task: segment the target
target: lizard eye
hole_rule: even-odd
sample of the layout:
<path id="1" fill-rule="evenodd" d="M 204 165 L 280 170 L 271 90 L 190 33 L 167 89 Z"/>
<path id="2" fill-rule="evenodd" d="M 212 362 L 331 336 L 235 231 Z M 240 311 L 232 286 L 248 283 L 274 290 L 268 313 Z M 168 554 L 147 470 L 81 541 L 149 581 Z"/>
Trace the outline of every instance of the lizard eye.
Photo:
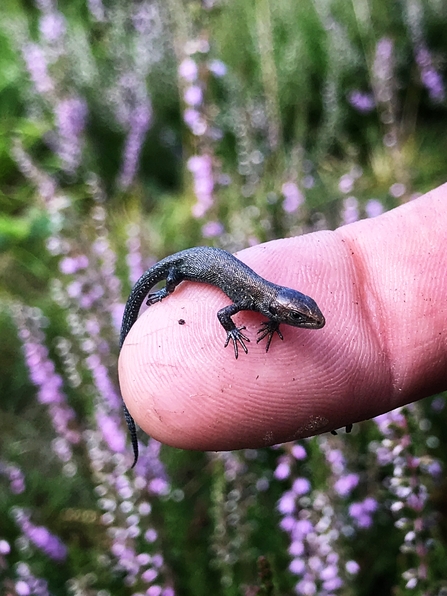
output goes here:
<path id="1" fill-rule="evenodd" d="M 303 318 L 301 313 L 291 311 L 293 312 L 290 313 L 290 317 L 295 320 L 301 320 Z"/>

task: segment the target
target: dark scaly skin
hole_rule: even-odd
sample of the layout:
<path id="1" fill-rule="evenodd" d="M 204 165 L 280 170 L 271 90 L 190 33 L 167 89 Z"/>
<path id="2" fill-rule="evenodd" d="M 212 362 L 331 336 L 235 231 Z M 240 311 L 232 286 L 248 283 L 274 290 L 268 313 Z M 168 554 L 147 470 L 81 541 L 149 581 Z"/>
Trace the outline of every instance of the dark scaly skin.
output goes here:
<path id="1" fill-rule="evenodd" d="M 249 310 L 258 312 L 269 318 L 262 325 L 258 332 L 257 342 L 267 337 L 266 350 L 268 352 L 274 333 L 283 339 L 279 326 L 282 323 L 301 328 L 320 329 L 325 325 L 324 316 L 313 299 L 295 290 L 269 282 L 257 274 L 250 268 L 231 254 L 221 249 L 208 247 L 195 247 L 171 255 L 157 263 L 145 272 L 136 283 L 126 303 L 120 335 L 120 350 L 127 335 L 138 317 L 140 307 L 147 296 L 147 305 L 155 304 L 171 294 L 177 285 L 183 281 L 191 281 L 209 284 L 218 287 L 231 299 L 233 303 L 218 311 L 217 316 L 227 335 L 224 348 L 232 341 L 235 356 L 237 360 L 240 347 L 248 354 L 245 342 L 251 341 L 242 332 L 246 327 L 236 327 L 231 317 L 241 310 Z M 133 468 L 138 458 L 138 446 L 135 422 L 124 403 L 125 418 L 130 432 L 134 455 Z M 149 291 L 161 280 L 166 280 L 166 287 L 149 295 Z"/>

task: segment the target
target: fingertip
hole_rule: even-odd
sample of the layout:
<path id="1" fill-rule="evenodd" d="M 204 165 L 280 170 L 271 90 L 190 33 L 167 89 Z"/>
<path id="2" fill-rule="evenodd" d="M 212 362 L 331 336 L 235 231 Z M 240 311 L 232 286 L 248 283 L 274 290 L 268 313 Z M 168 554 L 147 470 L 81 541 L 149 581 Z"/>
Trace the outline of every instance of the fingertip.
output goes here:
<path id="1" fill-rule="evenodd" d="M 319 384 L 315 364 L 319 360 L 318 351 L 313 347 L 312 330 L 284 328 L 285 342 L 275 337 L 268 351 L 263 343 L 252 342 L 248 351 L 237 358 L 233 349 L 224 349 L 225 332 L 217 320 L 216 313 L 229 300 L 218 290 L 206 285 L 186 284 L 166 300 L 148 309 L 134 326 L 126 339 L 120 356 L 119 373 L 123 398 L 139 426 L 148 434 L 166 444 L 186 449 L 221 450 L 265 446 L 317 432 L 325 424 L 330 424 L 327 414 L 321 415 L 322 406 L 312 402 Z M 236 324 L 244 323 L 248 334 L 255 334 L 263 318 L 258 313 L 242 312 L 235 316 Z M 315 408 L 320 409 L 320 415 L 315 415 Z M 182 325 L 178 324 L 179 319 L 186 322 Z"/>

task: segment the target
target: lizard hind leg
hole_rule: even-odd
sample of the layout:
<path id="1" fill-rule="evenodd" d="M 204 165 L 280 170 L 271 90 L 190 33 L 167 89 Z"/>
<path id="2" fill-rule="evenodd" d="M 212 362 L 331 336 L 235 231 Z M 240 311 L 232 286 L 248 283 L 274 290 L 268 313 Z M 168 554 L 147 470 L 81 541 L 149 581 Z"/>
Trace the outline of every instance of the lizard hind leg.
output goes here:
<path id="1" fill-rule="evenodd" d="M 182 281 L 181 277 L 178 273 L 175 268 L 171 268 L 168 272 L 166 279 L 166 283 L 165 287 L 153 293 L 148 294 L 147 298 L 146 303 L 149 306 L 156 303 L 161 301 L 173 292 L 178 284 Z"/>
<path id="2" fill-rule="evenodd" d="M 149 306 L 158 302 L 165 298 L 168 294 L 166 290 L 166 288 L 162 288 L 162 289 L 156 292 L 148 294 L 147 298 L 146 303 Z"/>

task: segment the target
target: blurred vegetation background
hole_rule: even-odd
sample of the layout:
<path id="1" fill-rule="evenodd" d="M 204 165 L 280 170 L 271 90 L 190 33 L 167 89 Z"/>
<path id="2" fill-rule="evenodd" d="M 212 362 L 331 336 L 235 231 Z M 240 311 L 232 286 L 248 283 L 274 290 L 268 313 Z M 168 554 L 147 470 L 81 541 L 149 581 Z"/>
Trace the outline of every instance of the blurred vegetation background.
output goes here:
<path id="1" fill-rule="evenodd" d="M 337 437 L 321 437 L 274 449 L 216 454 L 187 453 L 161 446 L 151 439 L 136 470 L 129 472 L 130 454 L 121 413 L 116 374 L 118 332 L 123 305 L 131 287 L 143 270 L 161 256 L 198 244 L 213 244 L 231 251 L 272 239 L 335 227 L 388 210 L 445 182 L 447 167 L 446 107 L 447 5 L 441 0 L 360 1 L 322 0 L 149 0 L 122 2 L 115 0 L 3 0 L 0 24 L 0 283 L 0 579 L 5 594 L 186 595 L 324 594 L 446 594 L 446 420 L 444 396 L 437 396 Z"/>

